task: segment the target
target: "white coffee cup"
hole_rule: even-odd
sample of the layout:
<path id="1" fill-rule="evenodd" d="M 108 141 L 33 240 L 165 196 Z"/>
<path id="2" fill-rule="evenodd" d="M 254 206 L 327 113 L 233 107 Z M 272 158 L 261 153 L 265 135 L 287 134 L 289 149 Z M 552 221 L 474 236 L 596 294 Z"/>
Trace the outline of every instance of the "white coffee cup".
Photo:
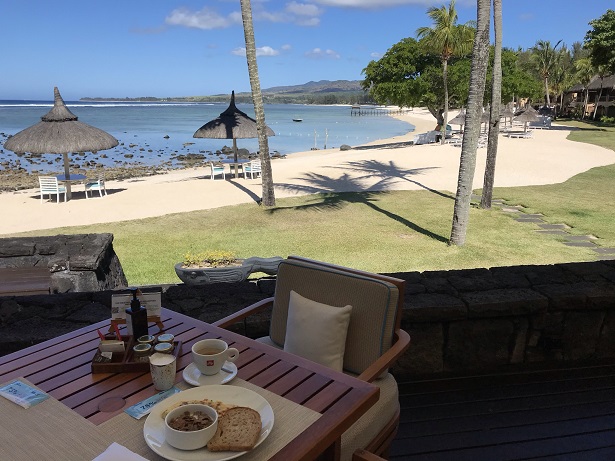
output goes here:
<path id="1" fill-rule="evenodd" d="M 233 362 L 239 357 L 239 351 L 235 348 L 229 348 L 225 341 L 218 339 L 207 339 L 196 342 L 192 347 L 192 358 L 198 370 L 204 375 L 214 375 L 220 372 L 221 368 L 227 360 Z"/>
<path id="2" fill-rule="evenodd" d="M 174 384 L 176 376 L 176 358 L 173 354 L 159 353 L 154 353 L 149 357 L 152 380 L 155 388 L 162 391 L 170 389 Z"/>

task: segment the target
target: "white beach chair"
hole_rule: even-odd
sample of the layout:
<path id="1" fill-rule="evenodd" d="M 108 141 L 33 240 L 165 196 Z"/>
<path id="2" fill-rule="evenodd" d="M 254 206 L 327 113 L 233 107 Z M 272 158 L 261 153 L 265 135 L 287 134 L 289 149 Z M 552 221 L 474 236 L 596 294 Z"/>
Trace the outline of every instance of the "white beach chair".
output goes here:
<path id="1" fill-rule="evenodd" d="M 93 194 L 94 191 L 98 191 L 101 199 L 103 196 L 103 192 L 105 197 L 107 194 L 105 184 L 104 175 L 99 175 L 97 180 L 86 179 L 84 183 L 85 193 L 86 199 L 90 198 L 89 194 Z"/>
<path id="2" fill-rule="evenodd" d="M 224 181 L 225 177 L 225 170 L 224 165 L 220 166 L 213 163 L 214 162 L 209 162 L 210 170 L 211 170 L 210 177 L 211 180 L 214 180 L 216 175 L 222 175 L 222 178 Z"/>
<path id="3" fill-rule="evenodd" d="M 244 165 L 243 172 L 244 170 L 244 178 L 248 179 L 247 178 L 249 174 L 252 180 L 253 179 L 261 175 L 261 164 L 260 160 L 252 160 L 252 161 Z"/>
<path id="4" fill-rule="evenodd" d="M 39 176 L 40 193 L 41 203 L 43 203 L 44 199 L 44 195 L 49 195 L 49 200 L 52 200 L 52 194 L 56 194 L 58 204 L 60 201 L 60 194 L 64 194 L 64 202 L 68 201 L 67 200 L 66 190 L 65 186 L 59 185 L 56 177 L 47 177 Z"/>

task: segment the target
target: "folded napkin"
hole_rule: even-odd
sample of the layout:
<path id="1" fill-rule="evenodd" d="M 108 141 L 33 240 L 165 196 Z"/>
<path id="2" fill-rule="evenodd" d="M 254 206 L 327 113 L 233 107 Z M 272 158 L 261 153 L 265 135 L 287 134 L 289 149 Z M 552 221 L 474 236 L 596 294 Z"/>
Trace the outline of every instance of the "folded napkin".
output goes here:
<path id="1" fill-rule="evenodd" d="M 119 444 L 114 442 L 102 453 L 92 461 L 148 461 L 140 455 L 134 453 L 123 446 Z"/>

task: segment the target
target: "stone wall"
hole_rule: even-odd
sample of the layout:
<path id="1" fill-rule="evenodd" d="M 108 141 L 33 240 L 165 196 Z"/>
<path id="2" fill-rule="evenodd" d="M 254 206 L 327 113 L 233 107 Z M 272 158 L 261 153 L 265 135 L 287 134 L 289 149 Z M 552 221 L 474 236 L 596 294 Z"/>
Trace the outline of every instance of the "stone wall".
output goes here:
<path id="1" fill-rule="evenodd" d="M 542 266 L 522 266 L 453 271 L 395 274 L 407 281 L 404 314 L 401 326 L 412 335 L 412 346 L 399 363 L 399 367 L 410 376 L 449 373 L 479 372 L 566 362 L 615 361 L 615 261 L 600 261 Z"/>
<path id="2" fill-rule="evenodd" d="M 87 292 L 107 290 L 126 286 L 127 282 L 121 265 L 112 245 L 114 235 L 106 233 L 101 234 L 86 234 L 4 238 L 0 239 L 0 268 L 25 267 L 47 267 L 51 273 L 51 289 L 52 293 Z"/>
<path id="3" fill-rule="evenodd" d="M 601 261 L 543 266 L 522 266 L 454 271 L 422 272 L 388 274 L 407 280 L 402 326 L 412 335 L 412 345 L 393 370 L 399 378 L 408 379 L 419 376 L 484 372 L 521 367 L 536 367 L 565 362 L 615 361 L 615 261 Z M 63 333 L 110 317 L 111 291 L 0 298 L 0 354 L 4 354 Z M 168 308 L 208 322 L 212 322 L 273 294 L 275 287 L 275 278 L 198 287 L 182 285 L 163 286 L 163 305 Z M 253 338 L 267 333 L 267 314 L 237 326 L 237 331 Z"/>

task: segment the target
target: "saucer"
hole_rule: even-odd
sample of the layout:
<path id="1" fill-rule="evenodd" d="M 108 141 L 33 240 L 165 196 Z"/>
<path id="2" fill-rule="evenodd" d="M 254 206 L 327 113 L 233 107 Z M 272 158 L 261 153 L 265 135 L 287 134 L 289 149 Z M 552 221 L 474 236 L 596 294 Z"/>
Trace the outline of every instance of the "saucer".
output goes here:
<path id="1" fill-rule="evenodd" d="M 220 384 L 224 384 L 232 380 L 238 373 L 237 366 L 232 362 L 226 361 L 222 367 L 232 371 L 230 373 L 223 370 L 214 375 L 202 375 L 194 363 L 189 364 L 183 371 L 183 379 L 191 385 L 198 386 Z"/>

